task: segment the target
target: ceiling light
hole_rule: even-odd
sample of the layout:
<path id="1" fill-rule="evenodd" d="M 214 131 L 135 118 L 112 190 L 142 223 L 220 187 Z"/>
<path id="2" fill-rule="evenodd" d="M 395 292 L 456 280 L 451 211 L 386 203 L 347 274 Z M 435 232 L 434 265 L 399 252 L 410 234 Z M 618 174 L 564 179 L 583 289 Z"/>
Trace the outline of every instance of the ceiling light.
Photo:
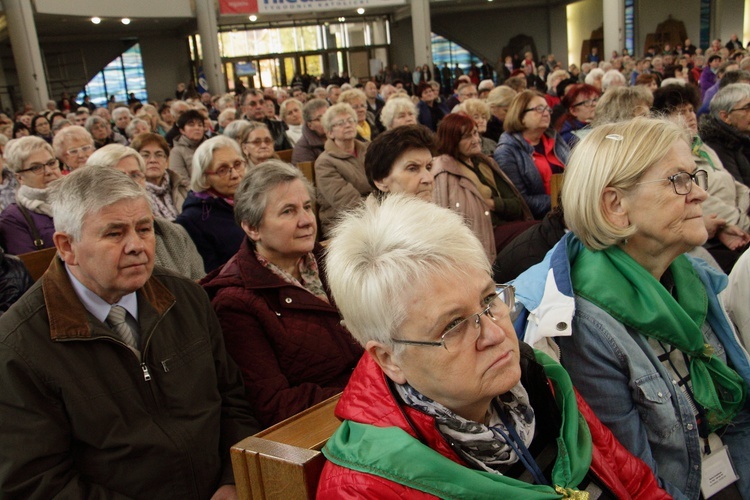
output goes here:
<path id="1" fill-rule="evenodd" d="M 252 22 L 256 22 L 257 20 L 257 16 L 255 15 L 251 15 L 250 14 L 249 19 Z"/>
<path id="2" fill-rule="evenodd" d="M 365 9 L 360 7 L 360 8 L 357 9 L 357 13 L 360 15 L 363 15 L 365 13 Z"/>
<path id="3" fill-rule="evenodd" d="M 344 17 L 340 17 L 339 16 L 338 21 L 343 23 L 344 21 L 345 23 L 346 18 Z"/>
<path id="4" fill-rule="evenodd" d="M 129 18 L 122 18 L 121 21 L 123 25 L 129 25 L 131 21 Z"/>
<path id="5" fill-rule="evenodd" d="M 101 18 L 97 17 L 92 17 L 91 20 L 92 23 L 97 25 L 101 23 Z"/>

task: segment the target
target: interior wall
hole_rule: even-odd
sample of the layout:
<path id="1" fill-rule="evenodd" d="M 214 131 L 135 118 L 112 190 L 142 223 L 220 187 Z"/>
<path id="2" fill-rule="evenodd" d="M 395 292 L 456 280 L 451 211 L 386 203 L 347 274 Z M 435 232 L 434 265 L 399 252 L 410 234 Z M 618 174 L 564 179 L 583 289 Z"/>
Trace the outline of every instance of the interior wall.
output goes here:
<path id="1" fill-rule="evenodd" d="M 567 29 L 567 14 L 565 5 L 559 5 L 550 9 L 549 17 L 550 19 L 550 45 L 549 52 L 555 54 L 556 60 L 562 63 L 565 68 L 568 64 L 567 55 L 569 51 Z"/>
<path id="2" fill-rule="evenodd" d="M 567 5 L 566 9 L 567 25 L 568 55 L 567 53 L 568 64 L 575 64 L 580 66 L 581 62 L 581 50 L 583 41 L 589 39 L 593 30 L 603 27 L 603 5 L 602 0 L 584 0 Z"/>
<path id="3" fill-rule="evenodd" d="M 711 35 L 712 38 L 721 38 L 723 45 L 729 41 L 732 34 L 737 34 L 738 38 L 746 45 L 748 40 L 743 38 L 745 2 L 744 0 L 715 0 L 715 4 L 716 26 L 719 27 L 718 32 Z"/>
<path id="4" fill-rule="evenodd" d="M 173 98 L 177 83 L 183 82 L 187 84 L 191 78 L 191 63 L 189 57 L 189 51 L 186 37 L 141 37 L 140 42 L 149 101 L 161 101 L 169 97 Z"/>
<path id="5" fill-rule="evenodd" d="M 644 46 L 647 34 L 656 32 L 657 25 L 671 17 L 684 23 L 688 36 L 696 46 L 700 39 L 700 2 L 696 0 L 689 1 L 677 0 L 662 0 L 658 1 L 648 0 L 636 0 L 636 7 L 635 21 L 637 28 L 635 41 L 635 55 L 642 55 L 647 47 Z M 739 26 L 735 32 L 742 33 L 742 16 L 735 12 Z"/>
<path id="6" fill-rule="evenodd" d="M 77 0 L 73 1 L 51 0 L 34 0 L 36 12 L 43 14 L 53 14 L 78 16 L 123 17 L 157 18 L 162 17 L 189 17 L 193 16 L 191 0 L 129 0 L 125 1 L 119 0 Z"/>

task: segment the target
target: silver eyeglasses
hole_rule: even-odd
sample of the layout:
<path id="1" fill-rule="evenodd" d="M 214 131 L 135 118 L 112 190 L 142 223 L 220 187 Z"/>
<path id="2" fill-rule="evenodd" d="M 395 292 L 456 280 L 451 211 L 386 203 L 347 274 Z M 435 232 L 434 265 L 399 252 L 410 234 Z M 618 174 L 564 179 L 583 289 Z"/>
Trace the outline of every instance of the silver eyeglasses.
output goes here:
<path id="1" fill-rule="evenodd" d="M 394 343 L 410 345 L 443 347 L 450 352 L 457 351 L 464 340 L 468 340 L 470 325 L 474 326 L 473 343 L 479 338 L 481 331 L 480 319 L 485 314 L 490 320 L 495 321 L 505 313 L 511 313 L 515 307 L 515 290 L 512 285 L 504 284 L 496 284 L 496 291 L 484 299 L 485 307 L 479 312 L 464 318 L 453 320 L 446 328 L 439 341 L 416 341 L 391 338 Z"/>
<path id="2" fill-rule="evenodd" d="M 699 169 L 693 173 L 683 172 L 679 172 L 663 179 L 661 179 L 636 183 L 636 185 L 655 183 L 667 180 L 671 182 L 675 193 L 679 195 L 686 195 L 691 192 L 693 184 L 700 186 L 703 190 L 707 190 L 707 184 L 708 174 L 706 170 Z"/>

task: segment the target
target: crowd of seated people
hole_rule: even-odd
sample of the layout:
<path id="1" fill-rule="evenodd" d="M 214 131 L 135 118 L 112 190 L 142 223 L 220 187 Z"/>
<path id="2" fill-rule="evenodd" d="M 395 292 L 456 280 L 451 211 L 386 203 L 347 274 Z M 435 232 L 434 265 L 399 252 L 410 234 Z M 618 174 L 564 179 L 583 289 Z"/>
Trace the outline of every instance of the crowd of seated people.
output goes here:
<path id="1" fill-rule="evenodd" d="M 740 44 L 692 50 L 688 40 L 675 49 L 660 47 L 641 57 L 592 54 L 583 64 L 566 69 L 550 54 L 535 62 L 533 53 L 460 71 L 424 65 L 414 72 L 391 69 L 365 81 L 336 80 L 321 86 L 256 89 L 222 95 L 180 95 L 162 102 L 102 106 L 50 103 L 45 110 L 24 109 L 12 119 L 0 113 L 2 176 L 0 187 L 0 319 L 28 314 L 13 308 L 43 286 L 43 301 L 52 300 L 51 283 L 99 294 L 103 280 L 123 280 L 138 298 L 125 323 L 136 332 L 133 349 L 146 358 L 148 333 L 139 334 L 139 309 L 166 308 L 175 292 L 141 283 L 140 263 L 105 274 L 107 257 L 87 255 L 80 241 L 92 226 L 72 231 L 68 216 L 56 221 L 68 185 L 103 196 L 87 179 L 123 174 L 124 219 L 143 212 L 132 238 L 118 221 L 96 238 L 129 259 L 140 257 L 189 283 L 198 281 L 211 304 L 191 311 L 218 328 L 222 341 L 193 348 L 225 351 L 235 385 L 262 428 L 271 426 L 345 390 L 336 414 L 344 423 L 324 451 L 328 461 L 318 491 L 320 497 L 430 494 L 461 497 L 472 487 L 491 495 L 524 496 L 533 484 L 542 496 L 602 490 L 602 498 L 697 498 L 712 491 L 700 475 L 719 460 L 727 481 L 717 486 L 750 499 L 750 377 L 748 301 L 750 228 L 750 58 Z M 48 273 L 34 286 L 16 256 L 57 248 Z M 12 483 L 20 472 L 0 466 L 0 491 L 27 491 Z M 82 300 L 91 333 L 111 323 Z M 422 489 L 422 473 L 409 470 L 417 460 L 432 464 L 430 489 Z M 164 382 L 162 373 L 144 361 L 135 374 Z M 0 413 L 11 404 L 21 419 L 27 403 L 0 397 Z M 46 380 L 30 382 L 51 396 L 57 389 Z M 10 363 L 0 378 L 27 377 Z M 81 210 L 110 214 L 106 200 Z M 404 475 L 364 474 L 363 469 L 404 471 Z M 101 259 L 101 269 L 87 269 L 86 258 Z"/>

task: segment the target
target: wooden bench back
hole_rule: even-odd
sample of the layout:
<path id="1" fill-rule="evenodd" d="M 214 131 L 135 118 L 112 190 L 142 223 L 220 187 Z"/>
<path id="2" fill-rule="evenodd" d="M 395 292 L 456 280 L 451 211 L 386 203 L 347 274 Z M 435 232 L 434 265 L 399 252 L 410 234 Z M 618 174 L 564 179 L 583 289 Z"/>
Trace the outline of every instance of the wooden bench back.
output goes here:
<path id="1" fill-rule="evenodd" d="M 293 150 L 291 149 L 286 149 L 288 150 L 284 150 L 276 151 L 276 153 L 282 161 L 289 163 L 291 163 L 292 154 Z"/>
<path id="2" fill-rule="evenodd" d="M 303 173 L 310 183 L 314 186 L 316 185 L 315 180 L 314 166 L 314 162 L 301 162 L 296 165 L 299 170 Z"/>
<path id="3" fill-rule="evenodd" d="M 49 266 L 58 251 L 53 247 L 18 255 L 18 256 L 27 268 L 33 280 L 36 281 L 42 276 Z"/>
<path id="4" fill-rule="evenodd" d="M 238 495 L 241 500 L 301 500 L 314 498 L 321 472 L 326 460 L 320 450 L 341 423 L 334 415 L 334 409 L 340 398 L 339 394 L 236 444 L 231 449 L 231 457 Z"/>
<path id="5" fill-rule="evenodd" d="M 557 207 L 560 203 L 561 199 L 561 195 L 564 178 L 564 174 L 561 173 L 557 174 L 552 174 L 550 181 L 550 189 L 551 207 L 553 208 Z"/>

